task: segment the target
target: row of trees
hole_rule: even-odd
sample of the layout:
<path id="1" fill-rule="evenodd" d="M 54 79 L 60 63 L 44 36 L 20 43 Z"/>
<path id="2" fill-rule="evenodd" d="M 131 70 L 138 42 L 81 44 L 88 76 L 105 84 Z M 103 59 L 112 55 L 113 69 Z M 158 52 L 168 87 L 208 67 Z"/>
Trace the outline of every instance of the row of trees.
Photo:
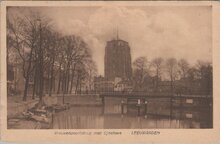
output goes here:
<path id="1" fill-rule="evenodd" d="M 91 50 L 81 37 L 74 35 L 64 36 L 54 30 L 52 24 L 47 18 L 43 17 L 38 14 L 32 14 L 29 16 L 22 16 L 13 18 L 8 16 L 7 25 L 7 59 L 8 65 L 14 63 L 19 64 L 22 68 L 23 73 L 23 77 L 25 81 L 25 85 L 23 94 L 23 100 L 26 101 L 27 97 L 28 90 L 30 87 L 30 81 L 34 82 L 33 83 L 33 91 L 32 98 L 34 99 L 36 94 L 40 96 L 40 101 L 46 91 L 50 95 L 53 93 L 61 93 L 65 94 L 70 93 L 81 90 L 82 85 L 86 83 L 89 90 L 93 82 L 93 76 L 97 74 L 97 69 L 95 63 L 92 59 Z M 18 57 L 17 61 L 13 60 L 10 64 L 10 59 L 15 57 L 10 53 L 15 52 Z"/>
<path id="2" fill-rule="evenodd" d="M 148 61 L 146 57 L 138 57 L 133 63 L 133 74 L 134 86 L 136 90 L 146 90 L 146 85 L 150 85 L 154 84 L 153 88 L 153 92 L 154 91 L 158 92 L 161 87 L 162 80 L 163 81 L 168 81 L 170 87 L 169 91 L 172 92 L 191 93 L 196 91 L 198 93 L 211 94 L 212 92 L 212 64 L 208 62 L 200 61 L 198 61 L 195 65 L 191 66 L 187 60 L 183 59 L 178 60 L 174 58 L 165 59 L 158 57 L 160 58 L 154 58 L 153 60 L 149 61 Z M 153 79 L 153 82 L 149 80 L 149 79 Z"/>

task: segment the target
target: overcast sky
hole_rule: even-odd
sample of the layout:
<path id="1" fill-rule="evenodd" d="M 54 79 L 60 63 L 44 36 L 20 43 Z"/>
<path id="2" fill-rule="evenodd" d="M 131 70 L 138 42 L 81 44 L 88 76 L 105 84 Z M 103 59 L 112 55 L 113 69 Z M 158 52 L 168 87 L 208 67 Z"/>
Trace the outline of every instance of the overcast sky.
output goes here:
<path id="1" fill-rule="evenodd" d="M 69 35 L 73 34 L 81 36 L 88 44 L 92 49 L 94 61 L 97 63 L 99 75 L 104 73 L 104 51 L 106 42 L 116 37 L 116 30 L 118 26 L 119 38 L 129 42 L 131 50 L 132 61 L 139 56 L 146 56 L 149 60 L 156 57 L 161 57 L 165 58 L 174 57 L 178 59 L 183 58 L 187 59 L 192 64 L 199 60 L 211 61 L 212 57 L 211 52 L 212 45 L 211 28 L 211 7 L 203 6 L 174 6 L 170 7 L 166 6 L 161 7 L 157 6 L 133 7 L 117 7 L 110 6 L 106 7 L 52 7 L 30 8 L 10 9 L 10 11 L 22 14 L 26 14 L 31 9 L 37 11 L 49 17 L 53 22 L 55 29 L 64 35 Z"/>

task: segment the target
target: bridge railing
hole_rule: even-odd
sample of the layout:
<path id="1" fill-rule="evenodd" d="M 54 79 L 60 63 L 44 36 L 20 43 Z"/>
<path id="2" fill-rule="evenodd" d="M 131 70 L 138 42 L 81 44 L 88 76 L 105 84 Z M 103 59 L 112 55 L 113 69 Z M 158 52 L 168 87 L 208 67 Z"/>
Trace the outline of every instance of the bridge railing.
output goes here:
<path id="1" fill-rule="evenodd" d="M 167 93 L 151 93 L 147 92 L 135 91 L 130 92 L 112 91 L 108 91 L 104 92 L 100 92 L 100 96 L 102 97 L 104 96 L 108 96 L 115 97 L 113 96 L 129 97 L 138 97 L 136 96 L 141 97 L 175 97 L 192 98 L 212 98 L 212 95 L 194 95 L 196 94 L 192 95 L 188 94 L 189 95 L 183 94 Z"/>

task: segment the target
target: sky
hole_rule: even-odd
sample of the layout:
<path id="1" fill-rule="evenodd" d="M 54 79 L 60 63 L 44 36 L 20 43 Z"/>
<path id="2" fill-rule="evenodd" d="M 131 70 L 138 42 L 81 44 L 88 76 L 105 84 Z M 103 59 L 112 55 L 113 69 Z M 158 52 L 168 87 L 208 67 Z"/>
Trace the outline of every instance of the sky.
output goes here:
<path id="1" fill-rule="evenodd" d="M 98 67 L 98 73 L 104 75 L 104 54 L 106 42 L 116 38 L 118 28 L 119 38 L 128 42 L 130 46 L 132 61 L 141 56 L 146 56 L 150 60 L 156 57 L 168 58 L 173 57 L 179 59 L 183 58 L 189 61 L 189 63 L 194 64 L 199 60 L 212 62 L 212 26 L 211 7 L 207 6 L 132 6 L 128 7 L 116 6 L 87 6 L 89 7 L 81 6 L 74 6 L 70 7 L 34 7 L 10 8 L 9 13 L 23 14 L 24 15 L 29 13 L 29 11 L 36 11 L 51 19 L 55 30 L 64 35 L 77 35 L 82 37 L 92 50 L 93 58 Z"/>

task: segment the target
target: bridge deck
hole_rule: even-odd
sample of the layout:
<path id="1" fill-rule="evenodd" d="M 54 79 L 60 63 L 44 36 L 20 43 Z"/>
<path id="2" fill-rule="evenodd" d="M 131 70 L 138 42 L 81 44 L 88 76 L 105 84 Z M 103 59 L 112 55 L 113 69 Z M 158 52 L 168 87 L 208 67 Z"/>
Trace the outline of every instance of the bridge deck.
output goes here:
<path id="1" fill-rule="evenodd" d="M 212 99 L 212 96 L 208 95 L 179 95 L 173 94 L 175 95 L 169 94 L 152 94 L 136 93 L 103 93 L 99 95 L 101 96 L 99 97 L 111 97 L 126 98 L 135 98 L 133 99 L 140 98 L 186 98 L 201 99 Z"/>

